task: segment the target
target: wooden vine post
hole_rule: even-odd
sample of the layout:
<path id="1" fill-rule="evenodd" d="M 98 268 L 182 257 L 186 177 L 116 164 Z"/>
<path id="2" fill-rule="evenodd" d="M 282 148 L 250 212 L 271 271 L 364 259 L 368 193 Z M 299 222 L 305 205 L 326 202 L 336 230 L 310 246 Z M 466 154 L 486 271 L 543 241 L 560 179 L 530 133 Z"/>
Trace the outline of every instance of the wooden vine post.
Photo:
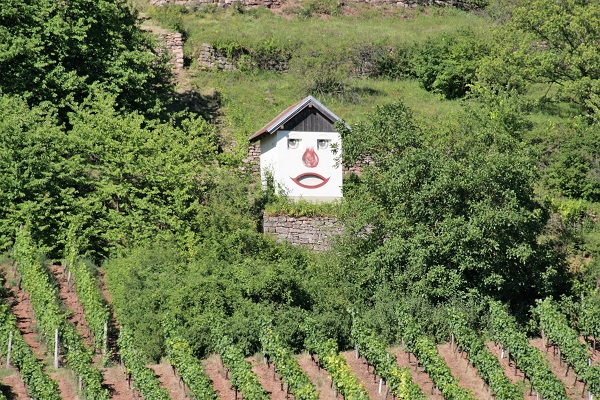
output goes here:
<path id="1" fill-rule="evenodd" d="M 59 339 L 59 331 L 57 327 L 55 330 L 55 337 L 54 356 L 54 366 L 57 370 L 59 367 L 59 359 L 58 355 Z"/>
<path id="2" fill-rule="evenodd" d="M 106 358 L 108 350 L 108 322 L 105 322 L 104 325 L 103 345 L 103 357 L 106 361 Z"/>
<path id="3" fill-rule="evenodd" d="M 14 332 L 10 331 L 9 336 L 8 346 L 7 357 L 7 368 L 10 367 L 11 357 L 12 345 L 13 337 L 13 333 Z"/>

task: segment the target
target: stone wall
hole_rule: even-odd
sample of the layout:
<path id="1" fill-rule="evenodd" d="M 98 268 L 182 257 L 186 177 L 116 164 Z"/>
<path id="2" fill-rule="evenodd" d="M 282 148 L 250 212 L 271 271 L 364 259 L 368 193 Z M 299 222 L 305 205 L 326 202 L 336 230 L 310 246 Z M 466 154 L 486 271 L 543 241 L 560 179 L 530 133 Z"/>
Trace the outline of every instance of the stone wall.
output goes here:
<path id="1" fill-rule="evenodd" d="M 216 69 L 229 71 L 237 68 L 232 61 L 215 50 L 211 45 L 204 43 L 201 48 L 199 57 L 198 58 L 198 64 L 201 69 Z"/>
<path id="2" fill-rule="evenodd" d="M 184 61 L 183 38 L 181 33 L 176 32 L 174 33 L 168 33 L 161 35 L 163 44 L 168 52 L 172 54 L 171 62 L 174 70 L 179 71 L 184 68 Z"/>
<path id="3" fill-rule="evenodd" d="M 159 53 L 166 51 L 171 55 L 170 62 L 173 72 L 177 74 L 183 70 L 184 66 L 184 53 L 183 46 L 184 44 L 182 34 L 177 32 L 171 32 L 151 26 L 146 26 L 142 25 L 142 29 L 155 35 L 160 47 L 155 50 Z"/>
<path id="4" fill-rule="evenodd" d="M 191 7 L 208 4 L 216 4 L 221 7 L 229 6 L 235 2 L 239 2 L 246 6 L 261 6 L 269 8 L 279 8 L 282 4 L 282 0 L 150 0 L 151 5 L 161 6 L 169 4 L 176 4 Z"/>
<path id="5" fill-rule="evenodd" d="M 264 215 L 263 228 L 264 233 L 273 236 L 279 241 L 287 240 L 294 245 L 304 246 L 316 251 L 321 251 L 330 249 L 333 238 L 342 234 L 342 227 L 337 218 L 327 217 L 301 217 L 279 216 L 270 216 Z"/>
<path id="6" fill-rule="evenodd" d="M 449 6 L 463 8 L 476 8 L 477 6 L 473 0 L 385 0 L 347 0 L 339 2 L 342 4 L 347 3 L 365 3 L 375 5 L 391 4 L 406 8 L 414 8 L 420 5 L 425 6 L 433 5 L 444 6 Z M 150 4 L 160 6 L 168 4 L 177 4 L 192 7 L 205 4 L 216 4 L 221 7 L 229 6 L 235 2 L 238 2 L 245 6 L 252 6 L 250 7 L 260 6 L 270 8 L 278 8 L 282 6 L 282 0 L 150 0 Z"/>
<path id="7" fill-rule="evenodd" d="M 343 169 L 344 175 L 350 174 L 354 174 L 359 176 L 362 174 L 362 170 L 364 166 L 373 164 L 372 158 L 369 156 L 365 156 L 360 159 L 353 164 L 343 164 Z"/>
<path id="8" fill-rule="evenodd" d="M 260 142 L 256 142 L 249 145 L 248 153 L 248 157 L 242 161 L 249 166 L 249 170 L 251 171 L 253 175 L 260 175 L 260 157 L 261 153 L 260 146 Z"/>

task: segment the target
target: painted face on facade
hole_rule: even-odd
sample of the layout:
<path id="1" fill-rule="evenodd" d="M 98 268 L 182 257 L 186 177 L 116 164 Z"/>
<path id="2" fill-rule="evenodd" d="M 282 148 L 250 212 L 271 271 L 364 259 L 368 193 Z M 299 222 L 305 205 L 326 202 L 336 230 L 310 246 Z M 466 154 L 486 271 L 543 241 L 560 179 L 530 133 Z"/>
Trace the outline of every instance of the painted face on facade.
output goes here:
<path id="1" fill-rule="evenodd" d="M 288 161 L 292 167 L 290 171 L 289 177 L 294 184 L 304 189 L 317 189 L 326 185 L 330 180 L 332 172 L 334 168 L 334 157 L 331 147 L 332 138 L 330 134 L 324 133 L 303 133 L 301 138 L 290 135 L 287 142 L 289 159 Z"/>

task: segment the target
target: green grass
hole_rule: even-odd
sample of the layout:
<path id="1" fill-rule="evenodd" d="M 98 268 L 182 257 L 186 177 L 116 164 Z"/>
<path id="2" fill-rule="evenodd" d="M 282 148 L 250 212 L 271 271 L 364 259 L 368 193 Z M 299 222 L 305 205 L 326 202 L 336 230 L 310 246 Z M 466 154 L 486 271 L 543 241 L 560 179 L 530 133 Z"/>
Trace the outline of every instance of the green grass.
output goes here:
<path id="1" fill-rule="evenodd" d="M 359 51 L 364 45 L 401 49 L 423 41 L 432 36 L 454 31 L 467 26 L 484 30 L 489 22 L 478 16 L 450 8 L 429 8 L 423 11 L 408 11 L 398 7 L 374 8 L 359 5 L 344 9 L 339 15 L 320 15 L 305 17 L 301 8 L 311 4 L 305 1 L 295 8 L 289 6 L 286 13 L 275 14 L 262 8 L 244 10 L 234 7 L 225 10 L 209 7 L 190 10 L 178 6 L 146 8 L 147 13 L 163 26 L 186 32 L 185 54 L 191 59 L 190 80 L 193 87 L 200 92 L 218 92 L 222 102 L 221 131 L 232 139 L 234 153 L 241 159 L 246 153 L 248 137 L 277 115 L 282 110 L 309 94 L 316 94 L 308 90 L 322 74 L 331 73 L 344 84 L 344 95 L 321 95 L 315 96 L 340 117 L 350 123 L 360 121 L 377 106 L 400 99 L 413 109 L 417 118 L 430 122 L 458 109 L 460 102 L 447 101 L 425 91 L 413 80 L 395 80 L 379 78 L 356 78 L 351 69 Z M 273 46 L 291 54 L 288 71 L 283 73 L 253 70 L 229 72 L 199 71 L 195 60 L 203 43 L 226 47 L 234 45 L 250 49 Z"/>
<path id="2" fill-rule="evenodd" d="M 238 145 L 237 150 L 242 156 L 247 148 L 247 139 L 254 133 L 290 105 L 300 100 L 307 95 L 308 77 L 290 73 L 263 72 L 252 74 L 237 72 L 197 72 L 192 79 L 193 85 L 201 92 L 209 88 L 215 88 L 221 95 L 223 103 L 224 124 L 223 129 L 233 136 Z M 416 119 L 430 125 L 436 120 L 460 109 L 461 101 L 448 101 L 421 88 L 416 80 L 390 80 L 367 78 L 349 78 L 347 83 L 351 92 L 350 99 L 333 96 L 317 96 L 319 101 L 348 123 L 355 123 L 362 120 L 378 106 L 400 100 L 413 109 Z"/>
<path id="3" fill-rule="evenodd" d="M 347 10 L 350 15 L 329 16 L 325 15 L 307 17 L 296 14 L 288 14 L 276 15 L 264 8 L 241 10 L 235 7 L 224 10 L 206 7 L 193 11 L 177 6 L 151 7 L 147 9 L 149 15 L 163 25 L 183 28 L 187 35 L 186 51 L 191 57 L 195 56 L 201 43 L 211 43 L 233 41 L 250 47 L 271 39 L 285 46 L 290 46 L 295 52 L 304 53 L 345 51 L 359 44 L 370 44 L 374 43 L 396 45 L 415 43 L 445 32 L 452 32 L 463 27 L 486 27 L 489 21 L 475 15 L 450 8 L 429 8 L 425 12 L 409 11 L 396 7 L 384 8 L 354 7 Z"/>

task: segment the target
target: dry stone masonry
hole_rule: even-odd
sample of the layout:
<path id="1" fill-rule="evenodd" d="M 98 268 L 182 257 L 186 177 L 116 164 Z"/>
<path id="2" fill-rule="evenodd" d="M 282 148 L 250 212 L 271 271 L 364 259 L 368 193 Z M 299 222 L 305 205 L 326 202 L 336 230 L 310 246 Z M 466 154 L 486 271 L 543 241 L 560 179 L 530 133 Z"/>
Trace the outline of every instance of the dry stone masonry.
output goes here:
<path id="1" fill-rule="evenodd" d="M 216 4 L 221 7 L 229 6 L 235 2 L 239 2 L 245 6 L 261 6 L 269 8 L 279 8 L 282 4 L 282 0 L 244 0 L 240 1 L 232 0 L 151 0 L 150 3 L 152 5 L 159 6 L 163 6 L 169 4 L 173 4 L 182 5 L 186 6 L 191 7 L 209 4 Z"/>
<path id="2" fill-rule="evenodd" d="M 261 152 L 260 147 L 260 143 L 254 143 L 249 146 L 248 153 L 248 157 L 242 161 L 249 166 L 249 170 L 251 171 L 252 175 L 258 176 L 260 173 L 260 158 Z"/>
<path id="3" fill-rule="evenodd" d="M 184 66 L 184 52 L 183 47 L 184 43 L 182 34 L 177 32 L 171 32 L 152 26 L 144 26 L 143 24 L 142 29 L 154 35 L 157 39 L 159 46 L 156 50 L 159 54 L 166 50 L 171 55 L 170 62 L 173 72 L 177 74 L 182 73 Z"/>
<path id="4" fill-rule="evenodd" d="M 337 218 L 321 216 L 317 217 L 266 216 L 265 214 L 263 222 L 263 229 L 264 233 L 273 236 L 279 241 L 288 241 L 294 245 L 307 247 L 316 251 L 323 251 L 331 248 L 332 240 L 343 232 L 341 224 Z"/>
<path id="5" fill-rule="evenodd" d="M 150 5 L 163 6 L 169 4 L 176 4 L 191 7 L 208 4 L 215 4 L 222 8 L 238 2 L 245 6 L 255 7 L 260 6 L 270 8 L 278 8 L 282 6 L 282 0 L 150 0 Z M 379 5 L 388 4 L 395 5 L 406 8 L 415 8 L 420 5 L 423 6 L 435 5 L 442 6 L 449 6 L 463 8 L 476 8 L 478 1 L 468 0 L 345 0 L 345 3 L 365 3 L 373 5 Z"/>
<path id="6" fill-rule="evenodd" d="M 184 67 L 184 63 L 183 38 L 181 33 L 167 33 L 161 36 L 163 40 L 162 41 L 167 51 L 172 54 L 171 64 L 172 64 L 175 71 L 181 71 Z"/>
<path id="7" fill-rule="evenodd" d="M 235 65 L 233 61 L 222 55 L 215 49 L 209 44 L 204 43 L 201 48 L 199 57 L 198 58 L 198 64 L 201 69 L 215 69 L 229 71 L 236 69 Z"/>

